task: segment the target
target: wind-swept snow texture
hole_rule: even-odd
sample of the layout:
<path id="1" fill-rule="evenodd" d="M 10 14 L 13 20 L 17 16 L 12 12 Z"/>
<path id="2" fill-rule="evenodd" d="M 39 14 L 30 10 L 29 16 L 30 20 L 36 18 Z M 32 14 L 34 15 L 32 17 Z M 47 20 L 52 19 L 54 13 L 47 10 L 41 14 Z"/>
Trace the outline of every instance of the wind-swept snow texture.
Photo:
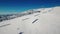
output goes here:
<path id="1" fill-rule="evenodd" d="M 55 7 L 51 8 L 46 8 L 40 9 L 36 9 L 36 11 L 40 11 L 42 12 L 35 13 L 28 15 L 27 15 L 20 17 L 10 20 L 0 22 L 0 34 L 60 34 L 60 7 Z M 31 22 L 35 21 L 34 22 L 34 23 Z M 36 19 L 37 19 L 37 20 L 36 21 Z M 5 26 L 4 27 L 4 25 L 5 25 Z"/>

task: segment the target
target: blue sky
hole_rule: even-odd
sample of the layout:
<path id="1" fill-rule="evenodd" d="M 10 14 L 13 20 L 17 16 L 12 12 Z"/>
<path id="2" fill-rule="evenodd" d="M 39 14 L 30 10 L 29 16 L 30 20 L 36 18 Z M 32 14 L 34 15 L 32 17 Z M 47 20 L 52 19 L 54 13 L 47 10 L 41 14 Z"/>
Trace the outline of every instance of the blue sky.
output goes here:
<path id="1" fill-rule="evenodd" d="M 5 14 L 10 13 L 16 13 L 25 11 L 31 9 L 40 8 L 44 8 L 51 7 L 60 6 L 60 0 L 0 0 L 0 14 L 4 14 L 5 12 Z"/>

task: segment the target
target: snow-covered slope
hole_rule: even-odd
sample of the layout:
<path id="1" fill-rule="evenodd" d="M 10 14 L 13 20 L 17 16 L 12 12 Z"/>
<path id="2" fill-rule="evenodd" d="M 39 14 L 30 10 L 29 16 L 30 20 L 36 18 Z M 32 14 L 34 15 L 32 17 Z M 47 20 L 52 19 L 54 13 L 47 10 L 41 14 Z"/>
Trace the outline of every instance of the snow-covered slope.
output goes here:
<path id="1" fill-rule="evenodd" d="M 36 11 L 40 11 L 42 12 L 38 12 L 31 14 L 30 14 L 20 17 L 14 19 L 1 22 L 0 23 L 0 34 L 20 34 L 18 33 L 23 34 L 60 34 L 60 7 L 52 7 L 54 8 L 50 8 L 38 9 L 34 10 Z"/>

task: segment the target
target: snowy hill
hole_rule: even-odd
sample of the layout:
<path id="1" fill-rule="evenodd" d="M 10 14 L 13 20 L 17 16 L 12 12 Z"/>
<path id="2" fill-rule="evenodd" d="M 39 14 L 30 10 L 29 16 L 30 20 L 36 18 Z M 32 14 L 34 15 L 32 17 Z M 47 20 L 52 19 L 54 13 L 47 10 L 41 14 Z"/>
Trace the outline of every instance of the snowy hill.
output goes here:
<path id="1" fill-rule="evenodd" d="M 37 9 L 31 10 L 33 11 L 29 10 L 26 14 L 26 12 L 22 13 L 22 17 L 20 14 L 16 14 L 18 15 L 18 19 L 17 17 L 14 19 L 4 21 L 0 22 L 0 34 L 60 34 L 60 7 L 54 7 L 50 8 Z M 20 16 L 21 16 L 21 17 L 20 18 Z"/>

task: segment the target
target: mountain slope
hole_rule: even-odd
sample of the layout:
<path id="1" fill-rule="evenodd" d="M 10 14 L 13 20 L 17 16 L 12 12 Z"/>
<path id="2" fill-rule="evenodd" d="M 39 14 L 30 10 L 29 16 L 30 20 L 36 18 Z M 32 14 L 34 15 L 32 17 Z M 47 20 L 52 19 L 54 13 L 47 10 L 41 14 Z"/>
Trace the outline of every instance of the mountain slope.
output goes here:
<path id="1" fill-rule="evenodd" d="M 14 19 L 1 22 L 0 23 L 0 34 L 20 34 L 18 33 L 25 34 L 60 34 L 60 7 L 54 7 L 52 8 L 37 9 L 34 10 L 38 11 L 42 11 L 40 12 L 35 13 L 28 15 L 27 15 L 20 17 Z M 21 33 L 22 32 L 24 33 Z"/>

